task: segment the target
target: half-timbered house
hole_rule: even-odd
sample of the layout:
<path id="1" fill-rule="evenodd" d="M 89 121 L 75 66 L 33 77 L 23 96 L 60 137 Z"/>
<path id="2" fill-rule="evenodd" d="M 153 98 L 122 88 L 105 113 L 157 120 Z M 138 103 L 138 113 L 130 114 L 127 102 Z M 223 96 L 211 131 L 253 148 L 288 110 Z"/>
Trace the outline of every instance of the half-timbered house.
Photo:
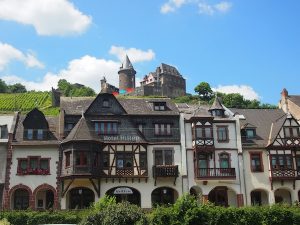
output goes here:
<path id="1" fill-rule="evenodd" d="M 118 201 L 126 200 L 145 208 L 151 208 L 154 204 L 167 203 L 173 203 L 182 192 L 182 180 L 179 175 L 181 170 L 181 152 L 179 122 L 179 113 L 174 103 L 169 99 L 123 99 L 107 93 L 101 93 L 95 98 L 61 98 L 60 133 L 62 140 L 60 152 L 60 163 L 61 208 L 83 208 L 106 194 L 115 196 Z"/>
<path id="2" fill-rule="evenodd" d="M 286 113 L 280 109 L 232 109 L 233 112 L 240 114 L 241 122 L 241 134 L 243 149 L 244 172 L 245 180 L 245 186 L 247 205 L 263 205 L 283 202 L 290 204 L 299 200 L 299 194 L 300 184 L 298 174 L 300 162 L 300 147 L 299 124 L 295 118 L 290 113 Z"/>

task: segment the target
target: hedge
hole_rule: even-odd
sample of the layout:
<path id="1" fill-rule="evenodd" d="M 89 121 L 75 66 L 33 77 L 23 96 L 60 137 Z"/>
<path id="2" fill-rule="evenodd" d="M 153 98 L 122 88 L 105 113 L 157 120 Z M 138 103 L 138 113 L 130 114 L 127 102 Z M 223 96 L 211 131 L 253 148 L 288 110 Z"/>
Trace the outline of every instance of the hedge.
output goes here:
<path id="1" fill-rule="evenodd" d="M 0 222 L 5 218 L 13 225 L 35 225 L 49 223 L 71 223 L 83 225 L 174 225 L 300 225 L 300 206 L 277 205 L 258 207 L 260 206 L 250 207 L 243 207 L 239 208 L 229 207 L 228 208 L 216 206 L 209 204 L 199 204 L 191 195 L 185 195 L 178 199 L 174 205 L 162 206 L 158 206 L 151 211 L 146 213 L 140 208 L 134 205 L 127 203 L 116 203 L 115 198 L 105 197 L 88 209 L 77 211 L 46 211 L 42 212 L 32 211 L 10 211 L 0 212 Z"/>

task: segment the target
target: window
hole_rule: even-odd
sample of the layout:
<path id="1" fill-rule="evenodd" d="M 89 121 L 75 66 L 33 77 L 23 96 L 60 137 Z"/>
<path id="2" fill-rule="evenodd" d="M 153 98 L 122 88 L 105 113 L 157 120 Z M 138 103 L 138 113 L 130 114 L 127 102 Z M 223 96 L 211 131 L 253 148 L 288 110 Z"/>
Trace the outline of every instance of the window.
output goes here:
<path id="1" fill-rule="evenodd" d="M 255 138 L 256 134 L 255 135 L 255 130 L 253 129 L 247 129 L 245 130 L 246 134 L 246 138 L 248 139 L 252 139 Z"/>
<path id="2" fill-rule="evenodd" d="M 75 165 L 78 166 L 87 166 L 87 152 L 77 152 L 76 154 L 75 161 Z"/>
<path id="3" fill-rule="evenodd" d="M 102 160 L 103 164 L 103 168 L 108 168 L 110 164 L 109 163 L 109 153 L 103 153 L 102 158 L 103 162 Z"/>
<path id="4" fill-rule="evenodd" d="M 133 167 L 133 154 L 130 152 L 126 153 L 128 152 L 117 152 L 117 169 L 132 169 Z"/>
<path id="5" fill-rule="evenodd" d="M 140 167 L 141 169 L 146 170 L 147 168 L 147 156 L 146 152 L 140 152 L 139 156 L 140 158 L 139 157 Z"/>
<path id="6" fill-rule="evenodd" d="M 155 124 L 155 135 L 164 136 L 171 135 L 171 124 Z"/>
<path id="7" fill-rule="evenodd" d="M 212 110 L 212 115 L 215 116 L 221 116 L 219 117 L 223 116 L 224 112 L 223 114 L 223 110 L 219 110 L 215 109 L 216 110 Z"/>
<path id="8" fill-rule="evenodd" d="M 165 149 L 163 150 L 155 150 L 155 156 L 154 154 L 155 160 L 155 165 L 173 165 L 173 150 L 171 149 Z"/>
<path id="9" fill-rule="evenodd" d="M 114 135 L 118 134 L 118 122 L 96 122 L 95 125 L 95 131 L 99 134 L 110 135 Z"/>
<path id="10" fill-rule="evenodd" d="M 212 127 L 197 126 L 196 129 L 196 138 L 199 139 L 211 138 L 213 137 L 212 134 Z"/>
<path id="11" fill-rule="evenodd" d="M 293 155 L 270 155 L 271 161 L 271 165 L 272 169 L 293 169 L 292 156 Z"/>
<path id="12" fill-rule="evenodd" d="M 0 139 L 7 139 L 8 137 L 8 132 L 7 125 L 3 125 L 1 126 L 0 127 Z"/>
<path id="13" fill-rule="evenodd" d="M 166 109 L 166 102 L 155 102 L 153 103 L 154 107 L 154 110 L 157 111 L 165 111 Z"/>
<path id="14" fill-rule="evenodd" d="M 24 158 L 18 159 L 18 162 L 17 175 L 46 175 L 50 174 L 50 158 L 32 157 L 27 157 L 29 158 Z"/>
<path id="15" fill-rule="evenodd" d="M 265 171 L 263 169 L 262 152 L 250 152 L 250 156 L 251 170 L 253 172 L 261 172 Z"/>
<path id="16" fill-rule="evenodd" d="M 284 130 L 286 139 L 288 137 L 299 137 L 299 128 L 297 127 L 285 127 Z"/>
<path id="17" fill-rule="evenodd" d="M 32 140 L 33 138 L 33 129 L 28 129 L 27 132 L 27 139 Z"/>
<path id="18" fill-rule="evenodd" d="M 227 142 L 228 140 L 228 127 L 224 126 L 218 126 L 217 129 L 217 133 L 218 141 L 221 142 Z"/>
<path id="19" fill-rule="evenodd" d="M 71 151 L 63 153 L 65 154 L 65 167 L 69 167 L 71 164 L 70 165 L 71 159 L 70 161 L 71 157 Z"/>
<path id="20" fill-rule="evenodd" d="M 109 100 L 108 99 L 104 99 L 102 103 L 102 107 L 107 108 L 109 107 Z"/>
<path id="21" fill-rule="evenodd" d="M 42 140 L 43 138 L 43 130 L 42 129 L 38 129 L 37 132 L 37 138 L 38 140 Z"/>
<path id="22" fill-rule="evenodd" d="M 144 125 L 142 124 L 138 124 L 138 128 L 141 133 L 143 133 L 144 132 L 143 127 L 144 129 Z"/>
<path id="23" fill-rule="evenodd" d="M 230 157 L 228 153 L 223 153 L 219 154 L 219 159 L 220 161 L 219 160 L 220 164 L 220 168 L 230 168 Z"/>

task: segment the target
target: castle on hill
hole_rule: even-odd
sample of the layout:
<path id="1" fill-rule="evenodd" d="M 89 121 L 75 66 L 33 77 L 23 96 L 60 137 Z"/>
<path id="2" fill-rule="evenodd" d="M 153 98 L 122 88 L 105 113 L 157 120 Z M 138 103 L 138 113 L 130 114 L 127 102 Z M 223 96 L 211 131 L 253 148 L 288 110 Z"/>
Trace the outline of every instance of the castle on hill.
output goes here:
<path id="1" fill-rule="evenodd" d="M 172 66 L 162 63 L 158 66 L 154 72 L 150 72 L 149 74 L 144 76 L 143 80 L 140 82 L 140 86 L 136 87 L 135 82 L 135 78 L 136 72 L 130 60 L 126 54 L 125 60 L 118 72 L 119 76 L 119 88 L 116 87 L 108 83 L 105 78 L 101 79 L 101 92 L 111 93 L 116 94 L 138 96 L 163 96 L 173 98 L 186 95 L 186 81 L 176 68 Z"/>

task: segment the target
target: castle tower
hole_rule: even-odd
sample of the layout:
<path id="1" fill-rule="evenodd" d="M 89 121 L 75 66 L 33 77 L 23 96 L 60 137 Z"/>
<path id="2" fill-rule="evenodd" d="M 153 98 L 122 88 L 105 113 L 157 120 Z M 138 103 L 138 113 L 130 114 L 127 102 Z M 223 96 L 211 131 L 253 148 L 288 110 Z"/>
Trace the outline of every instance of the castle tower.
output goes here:
<path id="1" fill-rule="evenodd" d="M 120 93 L 121 95 L 123 91 L 124 93 L 129 89 L 134 89 L 135 87 L 135 76 L 136 72 L 133 67 L 127 55 L 126 56 L 125 61 L 120 68 L 119 72 L 118 70 L 119 78 L 119 86 Z"/>

